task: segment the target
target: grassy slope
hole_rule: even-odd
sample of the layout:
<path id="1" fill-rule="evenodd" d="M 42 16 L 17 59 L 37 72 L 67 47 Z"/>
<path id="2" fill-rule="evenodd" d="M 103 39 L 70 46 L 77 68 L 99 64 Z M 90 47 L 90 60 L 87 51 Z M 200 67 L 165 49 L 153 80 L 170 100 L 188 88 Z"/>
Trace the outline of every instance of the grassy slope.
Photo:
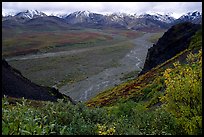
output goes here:
<path id="1" fill-rule="evenodd" d="M 108 30 L 110 31 L 103 30 L 91 29 L 69 30 L 52 30 L 54 31 L 44 30 L 40 31 L 40 30 L 36 31 L 17 29 L 18 28 L 9 30 L 4 28 L 2 30 L 2 56 L 12 56 L 30 53 L 41 52 L 48 52 L 52 51 L 52 52 L 56 51 L 69 50 L 76 48 L 96 46 L 111 44 L 121 41 L 136 37 L 140 35 L 140 33 L 134 31 L 124 30 L 119 31 L 115 30 Z"/>
<path id="2" fill-rule="evenodd" d="M 152 84 L 153 85 L 158 85 L 155 87 L 153 86 L 154 88 L 158 88 L 158 90 L 161 90 L 163 88 L 158 86 L 163 86 L 162 79 L 163 79 L 162 76 L 165 67 L 172 65 L 172 63 L 178 60 L 179 60 L 180 57 L 185 56 L 188 51 L 186 49 L 185 51 L 179 54 L 172 59 L 171 59 L 160 65 L 154 68 L 148 72 L 144 74 L 133 80 L 131 80 L 122 84 L 118 86 L 100 93 L 95 97 L 86 102 L 88 106 L 102 106 L 113 105 L 118 101 L 122 99 L 125 101 L 129 99 L 137 99 L 142 98 L 143 94 L 144 96 L 145 94 L 144 90 L 148 88 L 152 88 Z"/>
<path id="3" fill-rule="evenodd" d="M 88 102 L 87 106 L 101 106 L 101 108 L 96 107 L 88 108 L 80 103 L 74 106 L 69 103 L 65 103 L 61 101 L 57 103 L 29 101 L 21 100 L 16 103 L 15 99 L 2 98 L 2 134 L 6 135 L 9 134 L 36 134 L 49 135 L 53 134 L 70 135 L 110 135 L 114 134 L 119 135 L 145 135 L 149 134 L 156 135 L 170 135 L 187 134 L 175 121 L 171 114 L 159 108 L 152 112 L 149 107 L 157 106 L 160 105 L 158 98 L 165 92 L 164 81 L 162 74 L 163 70 L 171 66 L 172 62 L 179 60 L 181 61 L 185 58 L 186 54 L 195 49 L 196 50 L 200 48 L 202 44 L 201 40 L 202 32 L 194 37 L 189 49 L 182 52 L 173 58 L 134 80 L 122 84 L 111 90 L 108 90 L 100 94 Z M 202 134 L 202 131 L 195 132 L 192 134 Z M 199 39 L 200 41 L 195 43 L 195 39 Z M 125 100 L 120 100 L 121 96 Z M 202 124 L 200 129 L 202 130 Z"/>
<path id="4" fill-rule="evenodd" d="M 100 33 L 84 32 L 44 32 L 30 33 L 24 32 L 15 37 L 3 39 L 3 55 L 5 56 L 18 54 L 18 53 L 22 52 L 26 53 L 26 51 L 35 49 L 39 51 L 44 49 L 45 50 L 50 48 L 66 46 L 71 46 L 69 45 L 77 44 L 88 43 L 86 44 L 95 43 L 101 41 L 109 41 L 113 38 L 111 36 L 99 34 Z"/>
<path id="5" fill-rule="evenodd" d="M 186 61 L 185 62 L 186 57 L 190 51 L 195 50 L 200 48 L 202 44 L 202 32 L 200 29 L 192 39 L 192 40 L 189 47 L 190 48 L 183 51 L 172 58 L 154 68 L 148 72 L 144 74 L 133 80 L 131 80 L 108 90 L 104 91 L 100 93 L 95 97 L 86 102 L 87 105 L 92 107 L 101 106 L 99 107 L 113 105 L 119 101 L 122 100 L 122 101 L 126 101 L 130 99 L 138 101 L 147 100 L 147 99 L 153 102 L 154 100 L 154 103 L 149 102 L 147 106 L 152 105 L 159 103 L 159 102 L 158 98 L 164 93 L 162 93 L 165 89 L 163 74 L 165 69 L 169 67 L 172 67 L 174 62 L 179 61 L 185 63 Z"/>

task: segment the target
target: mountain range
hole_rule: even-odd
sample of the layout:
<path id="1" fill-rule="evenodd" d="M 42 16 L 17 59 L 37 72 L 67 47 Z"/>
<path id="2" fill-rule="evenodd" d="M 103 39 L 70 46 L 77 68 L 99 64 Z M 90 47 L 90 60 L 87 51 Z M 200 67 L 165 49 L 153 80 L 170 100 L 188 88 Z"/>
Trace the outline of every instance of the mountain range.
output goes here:
<path id="1" fill-rule="evenodd" d="M 49 15 L 49 16 L 42 12 L 37 10 L 28 10 L 17 13 L 16 15 L 9 15 L 3 16 L 2 14 L 2 26 L 13 27 L 11 26 L 32 25 L 39 25 L 37 24 L 45 25 L 45 24 L 49 26 L 49 25 L 54 24 L 57 26 L 65 26 L 63 27 L 72 26 L 76 26 L 92 28 L 102 28 L 106 27 L 119 28 L 125 29 L 140 30 L 145 30 L 147 29 L 151 30 L 160 29 L 166 29 L 172 26 L 173 25 L 184 22 L 190 22 L 198 24 L 202 24 L 202 13 L 201 13 L 197 11 L 193 12 L 189 12 L 181 16 L 180 18 L 176 19 L 173 17 L 167 14 L 166 15 L 162 15 L 157 13 L 151 14 L 140 14 L 142 15 L 135 14 L 133 15 L 119 12 L 117 13 L 106 14 L 106 15 L 95 13 L 88 11 L 76 11 L 72 13 L 68 14 L 61 14 Z"/>

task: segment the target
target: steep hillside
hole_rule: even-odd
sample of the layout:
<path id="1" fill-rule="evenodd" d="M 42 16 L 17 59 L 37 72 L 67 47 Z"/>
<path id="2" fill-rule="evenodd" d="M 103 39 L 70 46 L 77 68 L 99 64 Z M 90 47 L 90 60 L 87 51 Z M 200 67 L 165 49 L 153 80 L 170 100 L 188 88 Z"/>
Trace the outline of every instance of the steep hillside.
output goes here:
<path id="1" fill-rule="evenodd" d="M 61 94 L 58 90 L 54 88 L 44 87 L 31 82 L 31 81 L 26 78 L 17 70 L 13 68 L 3 59 L 2 60 L 2 95 L 10 96 L 11 97 L 20 98 L 24 97 L 26 99 L 36 100 L 49 101 L 57 101 L 57 99 L 66 99 L 74 103 L 71 98 L 65 95 Z"/>
<path id="2" fill-rule="evenodd" d="M 202 42 L 202 38 L 201 40 L 202 34 L 201 27 L 190 23 L 183 23 L 185 24 L 180 24 L 169 29 L 157 43 L 161 44 L 157 46 L 157 51 L 158 51 L 159 48 L 164 49 L 160 52 L 156 52 L 159 53 L 155 55 L 155 52 L 151 52 L 148 56 L 152 56 L 152 54 L 156 56 L 155 57 L 154 59 L 159 61 L 161 60 L 160 55 L 163 53 L 167 53 L 162 55 L 166 55 L 170 54 L 171 55 L 172 56 L 167 58 L 163 59 L 163 64 L 162 62 L 158 63 L 153 67 L 150 69 L 146 70 L 146 73 L 142 73 L 135 79 L 124 83 L 120 85 L 100 93 L 95 97 L 88 101 L 87 104 L 89 106 L 101 106 L 112 105 L 121 100 L 128 100 L 130 99 L 138 101 L 145 100 L 152 98 L 156 92 L 155 96 L 160 96 L 159 94 L 164 92 L 165 90 L 164 79 L 163 74 L 166 68 L 171 67 L 172 67 L 174 62 L 179 61 L 183 63 L 186 63 L 186 58 L 191 51 L 196 51 L 201 48 Z M 175 50 L 177 49 L 176 46 L 177 45 L 175 42 L 179 42 L 178 45 L 180 45 L 179 50 L 178 50 L 176 54 L 171 48 L 175 46 Z M 187 28 L 188 31 L 185 33 L 182 32 L 186 29 L 183 28 Z M 166 45 L 170 48 L 165 50 Z M 146 96 L 150 93 L 151 96 L 148 97 Z M 172 51 L 176 55 L 172 55 Z M 172 38 L 174 41 L 169 40 Z M 175 36 L 175 34 L 178 38 L 172 36 Z M 177 30 L 178 31 L 173 31 L 173 30 Z M 168 42 L 167 39 L 167 35 L 168 37 Z M 157 100 L 157 97 L 154 98 Z M 174 39 L 176 38 L 176 41 Z"/>
<path id="3" fill-rule="evenodd" d="M 190 22 L 186 22 L 176 25 L 172 26 L 168 31 L 164 33 L 164 34 L 153 47 L 151 47 L 148 51 L 145 63 L 143 68 L 139 75 L 143 74 L 160 64 L 173 57 L 177 54 L 186 49 L 187 49 L 190 43 L 191 39 L 192 36 L 195 35 L 196 31 L 200 29 L 201 27 L 201 25 L 189 23 Z"/>

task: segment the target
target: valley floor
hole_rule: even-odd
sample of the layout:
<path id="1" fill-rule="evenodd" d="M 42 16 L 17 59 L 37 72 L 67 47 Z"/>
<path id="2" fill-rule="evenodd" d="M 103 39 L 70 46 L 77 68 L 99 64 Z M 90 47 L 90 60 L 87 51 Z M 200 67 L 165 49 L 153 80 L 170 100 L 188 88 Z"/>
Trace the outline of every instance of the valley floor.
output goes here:
<path id="1" fill-rule="evenodd" d="M 84 80 L 71 84 L 67 84 L 61 87 L 59 90 L 63 93 L 70 96 L 71 97 L 75 100 L 80 101 L 86 101 L 98 94 L 100 92 L 115 85 L 117 85 L 123 82 L 121 79 L 121 75 L 122 76 L 133 71 L 141 71 L 142 66 L 143 67 L 146 56 L 149 47 L 150 48 L 151 47 L 153 43 L 149 42 L 148 39 L 152 36 L 156 34 L 154 33 L 147 33 L 142 36 L 133 40 L 133 41 L 135 45 L 133 49 L 128 53 L 120 60 L 119 61 L 120 65 L 116 67 L 113 67 L 106 69 L 103 71 Z"/>
<path id="2" fill-rule="evenodd" d="M 140 36 L 122 41 L 115 42 L 109 45 L 104 44 L 99 46 L 85 47 L 74 49 L 67 50 L 63 51 L 52 51 L 44 53 L 30 54 L 21 56 L 17 56 L 6 58 L 7 61 L 13 66 L 21 71 L 23 75 L 35 82 L 41 85 L 57 87 L 61 93 L 68 95 L 72 98 L 77 101 L 86 101 L 95 96 L 100 92 L 128 80 L 128 78 L 136 75 L 141 69 L 143 67 L 147 52 L 149 47 L 151 47 L 153 43 L 152 38 L 153 38 L 158 35 L 162 35 L 161 31 L 160 33 L 150 33 L 140 34 Z"/>

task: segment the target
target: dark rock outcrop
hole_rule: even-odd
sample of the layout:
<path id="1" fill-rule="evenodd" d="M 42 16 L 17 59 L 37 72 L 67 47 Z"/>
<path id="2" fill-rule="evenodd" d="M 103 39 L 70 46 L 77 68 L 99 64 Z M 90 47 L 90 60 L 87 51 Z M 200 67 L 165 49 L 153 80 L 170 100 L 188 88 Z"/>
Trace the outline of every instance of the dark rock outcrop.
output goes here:
<path id="1" fill-rule="evenodd" d="M 199 24 L 193 24 L 189 22 L 185 22 L 185 23 L 178 24 L 173 26 L 166 32 L 164 34 L 158 41 L 157 43 L 152 46 L 148 51 L 144 66 L 142 70 L 139 75 L 141 75 L 145 73 L 158 65 L 162 63 L 175 56 L 175 55 L 188 48 L 192 36 L 195 35 L 196 31 L 198 31 L 201 27 L 201 25 Z"/>
<path id="2" fill-rule="evenodd" d="M 26 99 L 36 100 L 47 101 L 57 101 L 57 99 L 64 99 L 69 101 L 75 104 L 75 103 L 70 97 L 60 93 L 57 89 L 48 87 L 41 86 L 36 84 L 32 82 L 28 79 L 23 76 L 18 70 L 12 67 L 7 63 L 5 59 L 2 59 L 2 98 L 4 94 L 11 97 L 20 98 L 24 97 Z"/>

